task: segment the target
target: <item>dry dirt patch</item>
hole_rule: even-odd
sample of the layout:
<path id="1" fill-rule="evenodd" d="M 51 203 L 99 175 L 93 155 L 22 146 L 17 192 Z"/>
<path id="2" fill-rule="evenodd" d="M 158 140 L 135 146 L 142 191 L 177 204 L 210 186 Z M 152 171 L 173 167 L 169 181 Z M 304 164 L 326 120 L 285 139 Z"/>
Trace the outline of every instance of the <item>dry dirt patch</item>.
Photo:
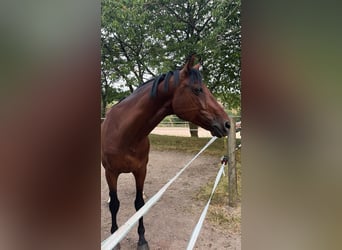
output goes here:
<path id="1" fill-rule="evenodd" d="M 205 205 L 205 201 L 199 201 L 194 198 L 202 186 L 216 177 L 219 165 L 219 158 L 201 155 L 191 165 L 169 188 L 163 196 L 149 212 L 144 217 L 145 228 L 146 230 L 145 236 L 149 243 L 151 250 L 162 249 L 168 249 L 172 250 L 185 249 L 193 229 Z M 151 151 L 147 175 L 145 183 L 145 193 L 148 198 L 152 196 L 170 179 L 194 156 L 192 155 L 179 152 L 169 151 Z M 195 249 L 231 249 L 237 250 L 241 249 L 241 235 L 223 230 L 212 224 L 206 220 L 197 241 Z M 120 209 L 118 215 L 118 224 L 121 225 L 134 214 L 135 185 L 133 174 L 123 174 L 119 176 L 118 187 L 118 194 L 120 201 Z M 108 196 L 108 191 L 102 167 L 102 174 L 101 189 L 102 193 L 101 200 L 101 241 L 110 235 L 111 220 L 107 202 Z M 128 234 L 121 243 L 121 250 L 127 250 L 136 249 L 136 244 L 138 237 L 136 227 L 128 233 Z"/>

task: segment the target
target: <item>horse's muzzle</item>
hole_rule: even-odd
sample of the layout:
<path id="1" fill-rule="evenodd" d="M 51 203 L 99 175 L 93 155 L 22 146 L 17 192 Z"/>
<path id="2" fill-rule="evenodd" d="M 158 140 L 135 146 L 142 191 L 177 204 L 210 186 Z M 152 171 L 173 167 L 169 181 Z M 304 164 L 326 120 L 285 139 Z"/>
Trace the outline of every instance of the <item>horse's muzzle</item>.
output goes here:
<path id="1" fill-rule="evenodd" d="M 212 135 L 220 138 L 228 135 L 230 126 L 230 124 L 228 121 L 222 124 L 216 123 L 212 124 L 212 129 L 210 131 Z"/>

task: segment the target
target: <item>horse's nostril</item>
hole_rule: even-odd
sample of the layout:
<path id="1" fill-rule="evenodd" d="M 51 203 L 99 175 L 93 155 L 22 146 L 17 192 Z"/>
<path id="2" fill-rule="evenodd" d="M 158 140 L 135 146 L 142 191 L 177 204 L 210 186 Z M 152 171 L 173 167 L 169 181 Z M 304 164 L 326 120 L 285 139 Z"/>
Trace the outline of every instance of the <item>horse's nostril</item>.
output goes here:
<path id="1" fill-rule="evenodd" d="M 228 121 L 225 123 L 225 127 L 228 129 L 230 129 L 230 127 L 231 127 L 229 122 Z"/>

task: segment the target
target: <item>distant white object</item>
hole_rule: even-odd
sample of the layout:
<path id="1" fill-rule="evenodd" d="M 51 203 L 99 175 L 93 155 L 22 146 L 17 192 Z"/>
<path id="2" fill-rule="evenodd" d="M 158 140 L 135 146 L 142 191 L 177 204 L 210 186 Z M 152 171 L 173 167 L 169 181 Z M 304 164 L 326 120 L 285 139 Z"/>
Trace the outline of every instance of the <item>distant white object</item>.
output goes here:
<path id="1" fill-rule="evenodd" d="M 241 121 L 237 122 L 236 123 L 236 129 L 241 129 Z"/>

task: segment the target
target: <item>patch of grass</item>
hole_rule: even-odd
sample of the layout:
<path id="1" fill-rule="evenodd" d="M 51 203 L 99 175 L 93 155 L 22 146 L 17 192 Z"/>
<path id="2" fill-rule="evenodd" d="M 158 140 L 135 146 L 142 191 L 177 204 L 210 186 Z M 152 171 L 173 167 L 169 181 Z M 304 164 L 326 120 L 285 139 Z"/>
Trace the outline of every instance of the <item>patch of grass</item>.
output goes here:
<path id="1" fill-rule="evenodd" d="M 234 208 L 227 207 L 221 206 L 211 206 L 208 211 L 207 218 L 210 222 L 220 227 L 224 230 L 229 232 L 232 233 L 240 234 L 241 232 L 241 214 L 240 207 Z"/>
<path id="2" fill-rule="evenodd" d="M 235 233 L 241 233 L 241 210 L 240 206 L 234 208 L 228 207 L 228 187 L 227 166 L 225 169 L 226 176 L 222 176 L 213 197 L 208 211 L 207 218 L 210 222 L 214 224 L 219 226 L 225 230 Z M 215 181 L 210 181 L 205 185 L 201 188 L 196 196 L 196 199 L 204 201 L 208 200 L 210 196 L 214 182 Z M 239 200 L 241 200 L 241 163 L 237 162 L 238 188 Z"/>
<path id="3" fill-rule="evenodd" d="M 172 136 L 160 135 L 150 134 L 149 137 L 151 144 L 151 149 L 158 150 L 171 150 L 180 151 L 186 153 L 198 153 L 209 140 L 209 138 L 202 138 L 184 137 Z M 225 143 L 223 138 L 218 138 L 215 142 L 208 147 L 203 153 L 207 155 L 220 157 L 223 155 L 227 154 L 227 148 L 225 147 Z"/>

